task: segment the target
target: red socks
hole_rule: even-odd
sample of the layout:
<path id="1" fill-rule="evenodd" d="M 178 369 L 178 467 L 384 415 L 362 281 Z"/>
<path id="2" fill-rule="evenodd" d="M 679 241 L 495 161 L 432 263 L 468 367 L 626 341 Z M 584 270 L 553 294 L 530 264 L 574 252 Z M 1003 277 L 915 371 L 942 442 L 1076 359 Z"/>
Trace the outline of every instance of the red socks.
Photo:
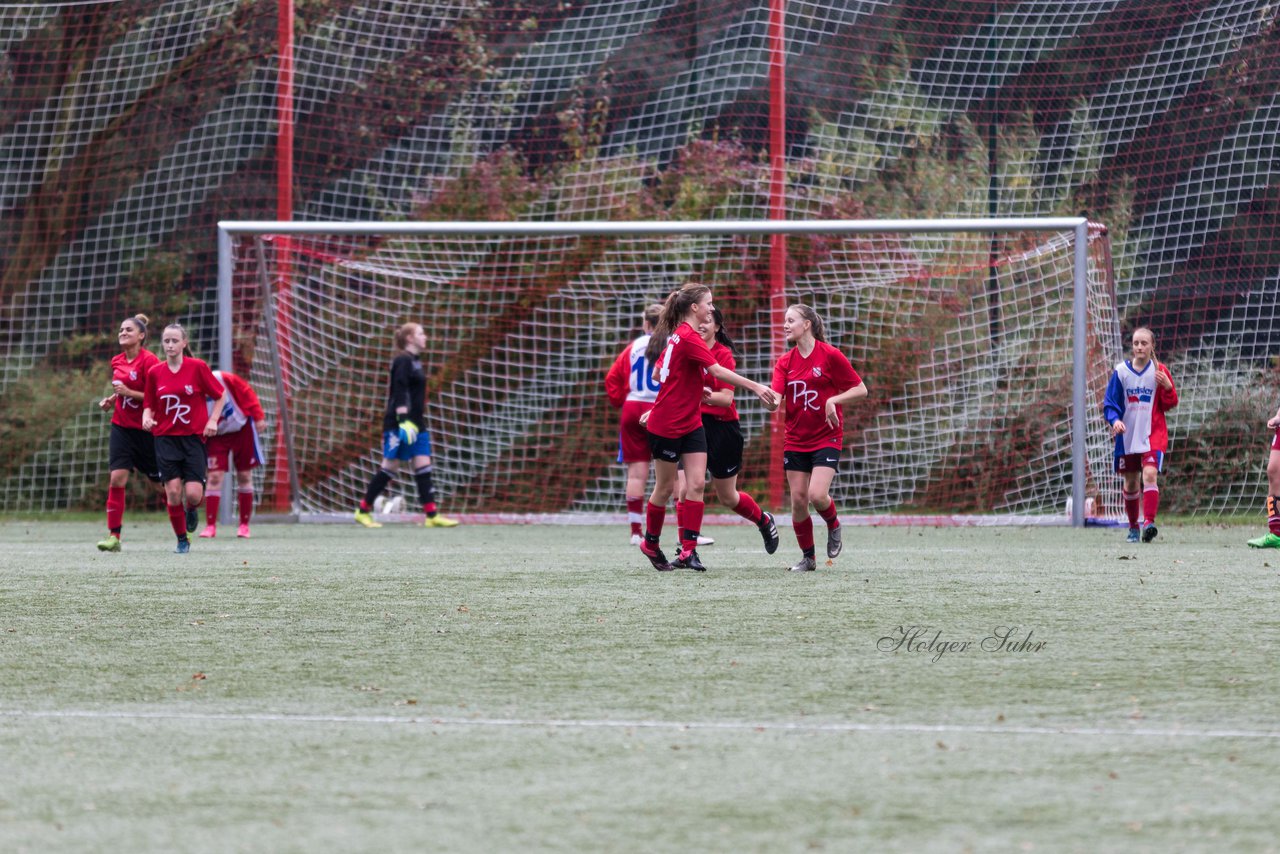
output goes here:
<path id="1" fill-rule="evenodd" d="M 239 520 L 240 524 L 248 524 L 251 517 L 254 500 L 254 492 L 251 486 L 249 489 L 237 489 L 237 500 Z"/>
<path id="2" fill-rule="evenodd" d="M 1159 491 L 1158 486 L 1154 485 L 1144 486 L 1142 498 L 1143 514 L 1145 520 L 1145 524 L 1150 525 L 1155 523 L 1159 504 Z"/>
<path id="3" fill-rule="evenodd" d="M 1122 497 L 1130 528 L 1138 528 L 1141 493 L 1132 493 L 1122 490 Z"/>
<path id="4" fill-rule="evenodd" d="M 1280 496 L 1269 496 L 1267 500 L 1268 526 L 1270 533 L 1280 536 Z"/>
<path id="5" fill-rule="evenodd" d="M 819 510 L 818 512 L 828 528 L 835 528 L 839 526 L 836 507 L 833 499 L 825 510 Z"/>
<path id="6" fill-rule="evenodd" d="M 218 511 L 220 503 L 220 495 L 211 493 L 206 496 L 206 523 L 209 525 L 216 525 L 218 520 Z"/>
<path id="7" fill-rule="evenodd" d="M 647 501 L 646 508 L 646 535 L 651 535 L 657 537 L 661 535 L 666 513 L 666 507 L 656 505 Z"/>
<path id="8" fill-rule="evenodd" d="M 185 504 L 178 505 L 167 505 L 167 509 L 172 528 L 177 536 L 181 539 L 187 537 L 185 509 Z"/>
<path id="9" fill-rule="evenodd" d="M 814 543 L 813 524 L 811 516 L 806 516 L 803 520 L 797 521 L 793 519 L 793 527 L 797 540 L 798 545 L 805 554 L 811 554 L 815 548 Z"/>
<path id="10" fill-rule="evenodd" d="M 680 533 L 682 549 L 682 553 L 691 551 L 696 548 L 705 509 L 705 503 L 685 499 L 681 504 L 683 515 L 680 525 Z"/>
<path id="11" fill-rule="evenodd" d="M 739 499 L 737 505 L 732 509 L 738 515 L 758 525 L 762 519 L 762 512 L 756 501 L 745 492 L 738 492 Z"/>
<path id="12" fill-rule="evenodd" d="M 630 530 L 633 535 L 642 533 L 642 524 L 644 520 L 644 505 L 645 503 L 643 498 L 628 498 L 626 500 L 627 514 L 630 525 Z"/>
<path id="13" fill-rule="evenodd" d="M 125 487 L 109 487 L 106 508 L 107 523 L 109 532 L 118 536 L 122 529 L 122 522 L 126 501 Z"/>

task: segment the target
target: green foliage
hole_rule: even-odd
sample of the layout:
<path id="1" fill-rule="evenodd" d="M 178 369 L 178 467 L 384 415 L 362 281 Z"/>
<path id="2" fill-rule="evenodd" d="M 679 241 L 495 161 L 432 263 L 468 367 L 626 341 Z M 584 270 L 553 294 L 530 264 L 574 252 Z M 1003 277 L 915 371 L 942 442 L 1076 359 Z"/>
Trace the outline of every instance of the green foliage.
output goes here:
<path id="1" fill-rule="evenodd" d="M 84 402 L 100 400 L 107 392 L 105 380 L 110 374 L 108 364 L 100 363 L 78 370 L 38 369 L 10 385 L 4 394 L 4 405 L 0 410 L 0 476 L 8 476 L 48 444 L 51 436 L 56 434 L 63 424 L 78 415 Z"/>

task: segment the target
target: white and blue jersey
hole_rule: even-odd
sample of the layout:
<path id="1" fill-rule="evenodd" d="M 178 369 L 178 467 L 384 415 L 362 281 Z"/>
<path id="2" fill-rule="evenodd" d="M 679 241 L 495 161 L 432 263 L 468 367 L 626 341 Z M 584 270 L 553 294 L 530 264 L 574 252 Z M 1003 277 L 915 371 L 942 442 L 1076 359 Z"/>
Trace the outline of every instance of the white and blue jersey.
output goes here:
<path id="1" fill-rule="evenodd" d="M 1128 360 L 1116 365 L 1107 388 L 1104 405 L 1104 415 L 1109 425 L 1121 420 L 1126 430 L 1115 436 L 1114 456 L 1118 458 L 1131 454 L 1144 454 L 1151 451 L 1152 418 L 1157 390 L 1155 360 L 1149 361 L 1141 371 L 1136 371 Z"/>

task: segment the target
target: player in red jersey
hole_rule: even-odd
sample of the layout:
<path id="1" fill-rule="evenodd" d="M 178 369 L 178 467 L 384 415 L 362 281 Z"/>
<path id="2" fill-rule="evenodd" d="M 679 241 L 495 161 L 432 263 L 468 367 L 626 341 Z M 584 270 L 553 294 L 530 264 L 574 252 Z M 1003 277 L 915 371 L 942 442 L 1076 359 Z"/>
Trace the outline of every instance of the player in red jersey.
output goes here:
<path id="1" fill-rule="evenodd" d="M 1267 472 L 1269 490 L 1267 499 L 1268 533 L 1258 538 L 1248 540 L 1247 544 L 1253 548 L 1280 548 L 1280 408 L 1266 424 L 1273 433 L 1266 472 Z"/>
<path id="2" fill-rule="evenodd" d="M 711 318 L 712 296 L 708 286 L 690 282 L 668 296 L 646 353 L 647 361 L 654 363 L 661 388 L 646 422 L 655 463 L 655 484 L 646 509 L 646 531 L 640 549 L 658 571 L 680 568 L 704 569 L 695 549 L 704 510 L 703 496 L 708 446 L 700 415 L 704 384 L 704 371 L 719 380 L 754 392 L 771 411 L 778 406 L 778 396 L 772 390 L 723 367 L 715 359 L 696 329 Z M 686 483 L 679 520 L 681 549 L 676 562 L 668 562 L 658 543 L 665 516 L 665 504 L 675 490 L 679 462 L 684 464 Z"/>
<path id="3" fill-rule="evenodd" d="M 795 303 L 785 311 L 783 329 L 787 342 L 795 346 L 780 358 L 773 372 L 772 389 L 781 395 L 785 414 L 784 454 L 783 465 L 790 489 L 793 525 L 802 553 L 802 561 L 791 567 L 792 571 L 814 571 L 816 567 L 812 519 L 809 513 L 810 504 L 816 509 L 828 527 L 827 556 L 834 559 L 842 550 L 842 534 L 834 502 L 829 495 L 831 483 L 837 470 L 843 442 L 843 404 L 867 396 L 866 386 L 843 353 L 826 342 L 823 322 L 811 307 Z"/>
<path id="4" fill-rule="evenodd" d="M 205 440 L 215 434 L 224 404 L 225 389 L 203 360 L 183 355 L 188 343 L 188 336 L 181 325 L 171 324 L 164 329 L 161 343 L 166 360 L 154 366 L 147 374 L 142 425 L 155 436 L 156 454 L 161 476 L 164 481 L 170 521 L 177 538 L 176 553 L 185 554 L 190 551 L 189 533 L 194 532 L 198 524 L 196 509 L 203 499 L 207 464 Z M 216 402 L 211 409 L 206 404 L 206 398 L 214 398 Z"/>
<path id="5" fill-rule="evenodd" d="M 737 482 L 742 466 L 744 441 L 734 400 L 734 387 L 708 374 L 705 378 L 701 417 L 707 443 L 707 469 L 711 475 L 713 488 L 721 504 L 756 525 L 764 541 L 766 552 L 771 554 L 776 551 L 779 541 L 773 515 L 762 510 L 751 496 L 737 489 Z M 725 329 L 722 312 L 713 306 L 710 319 L 699 331 L 718 364 L 730 371 L 736 370 L 736 344 Z"/>
<path id="6" fill-rule="evenodd" d="M 246 380 L 230 372 L 213 371 L 214 375 L 226 388 L 226 397 L 216 433 L 207 441 L 208 475 L 206 506 L 206 527 L 200 534 L 201 539 L 215 537 L 224 474 L 234 462 L 237 483 L 238 537 L 247 539 L 250 535 L 249 524 L 254 502 L 253 469 L 263 464 L 264 457 L 256 426 L 265 419 L 265 413 L 256 393 Z M 206 404 L 211 408 L 216 402 L 210 398 Z"/>
<path id="7" fill-rule="evenodd" d="M 625 497 L 632 545 L 640 545 L 644 515 L 645 487 L 652 458 L 645 421 L 660 388 L 645 354 L 647 346 L 663 308 L 662 304 L 655 303 L 646 308 L 642 316 L 642 334 L 620 353 L 611 366 L 605 377 L 606 394 L 614 408 L 621 408 L 619 461 L 627 466 Z M 679 469 L 675 495 L 683 496 L 685 489 L 684 471 Z M 712 545 L 715 539 L 699 535 L 698 546 Z M 676 505 L 679 515 L 681 503 L 678 499 Z"/>
<path id="8" fill-rule="evenodd" d="M 147 372 L 160 361 L 154 354 L 144 348 L 148 318 L 139 314 L 121 322 L 118 337 L 122 352 L 111 359 L 113 392 L 98 403 L 102 410 L 112 412 L 109 452 L 109 484 L 106 508 L 108 535 L 96 545 L 100 551 L 117 552 L 121 549 L 122 524 L 126 501 L 126 489 L 130 474 L 134 469 L 158 485 L 161 479 L 156 459 L 153 436 L 142 427 L 143 402 Z"/>

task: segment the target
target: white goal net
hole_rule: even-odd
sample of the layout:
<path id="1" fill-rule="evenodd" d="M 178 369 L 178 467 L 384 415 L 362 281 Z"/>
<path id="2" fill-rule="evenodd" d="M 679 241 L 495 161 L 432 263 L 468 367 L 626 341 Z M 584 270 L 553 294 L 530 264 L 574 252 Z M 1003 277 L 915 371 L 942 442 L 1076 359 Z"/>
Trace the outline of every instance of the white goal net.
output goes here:
<path id="1" fill-rule="evenodd" d="M 617 463 L 617 414 L 604 397 L 603 375 L 618 352 L 638 334 L 641 311 L 689 279 L 709 284 L 739 347 L 738 372 L 765 383 L 783 349 L 780 314 L 790 302 L 810 303 L 825 320 L 830 342 L 848 355 L 867 383 L 871 396 L 847 408 L 844 456 L 833 492 L 843 512 L 895 519 L 1065 520 L 1069 498 L 1080 495 L 1101 516 L 1115 492 L 1101 398 L 1121 345 L 1105 229 L 1070 220 L 932 222 L 678 223 L 490 223 L 346 224 L 222 223 L 223 359 L 251 377 L 269 411 L 268 437 L 280 464 L 266 479 L 276 502 L 306 514 L 345 514 L 356 504 L 380 458 L 380 429 L 394 329 L 411 320 L 426 326 L 427 426 L 433 436 L 436 489 L 451 513 L 499 518 L 622 512 L 623 467 Z M 774 424 L 758 403 L 740 405 L 747 447 L 742 486 L 777 505 L 784 483 Z M 774 231 L 786 237 L 787 263 L 783 287 L 769 276 Z"/>

